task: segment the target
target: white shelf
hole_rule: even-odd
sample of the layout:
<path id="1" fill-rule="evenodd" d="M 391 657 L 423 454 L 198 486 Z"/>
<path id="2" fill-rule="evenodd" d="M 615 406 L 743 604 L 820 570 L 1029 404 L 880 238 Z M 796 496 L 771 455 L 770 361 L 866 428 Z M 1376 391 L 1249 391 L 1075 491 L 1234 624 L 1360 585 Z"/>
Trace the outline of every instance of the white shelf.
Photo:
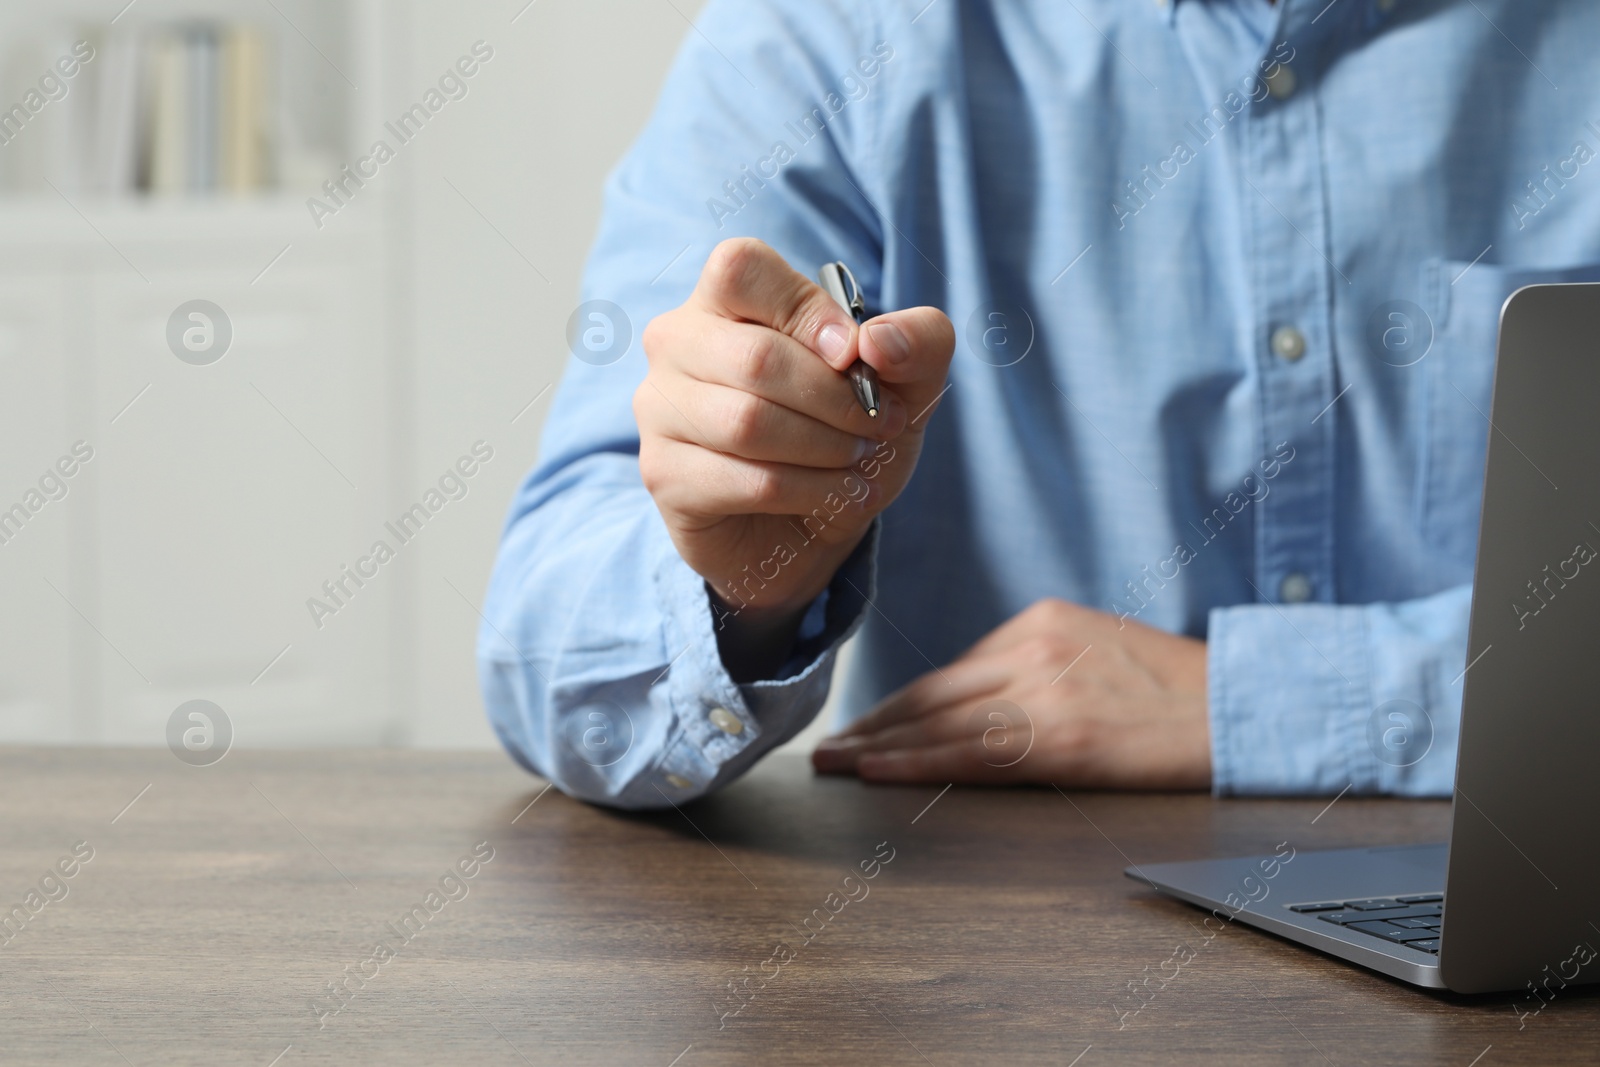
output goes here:
<path id="1" fill-rule="evenodd" d="M 143 242 L 182 241 L 212 242 L 272 236 L 288 241 L 339 240 L 374 233 L 381 223 L 380 191 L 362 190 L 362 202 L 325 221 L 320 231 L 313 222 L 304 195 L 277 193 L 248 198 L 179 198 L 73 197 L 69 204 L 56 194 L 0 196 L 0 247 L 36 244 L 53 246 L 102 243 L 103 237 L 116 243 L 120 238 Z"/>

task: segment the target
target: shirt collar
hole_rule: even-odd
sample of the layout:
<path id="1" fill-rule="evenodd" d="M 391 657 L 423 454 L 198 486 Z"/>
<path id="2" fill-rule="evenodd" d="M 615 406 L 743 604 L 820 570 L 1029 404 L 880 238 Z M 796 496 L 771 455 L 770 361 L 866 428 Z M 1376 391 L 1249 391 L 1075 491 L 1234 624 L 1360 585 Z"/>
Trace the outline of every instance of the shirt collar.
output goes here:
<path id="1" fill-rule="evenodd" d="M 1147 3 L 1165 14 L 1170 18 L 1178 6 L 1183 0 L 1137 0 L 1139 2 Z M 1276 0 L 1275 6 L 1285 6 L 1289 0 Z"/>
<path id="2" fill-rule="evenodd" d="M 1135 3 L 1147 5 L 1151 9 L 1157 12 L 1169 25 L 1174 23 L 1178 6 L 1184 2 L 1196 2 L 1196 0 L 1134 0 Z M 1281 13 L 1285 9 L 1296 7 L 1295 0 L 1275 0 L 1273 7 L 1279 10 L 1278 15 L 1280 20 L 1292 17 Z M 1391 6 L 1399 1 L 1391 0 Z"/>

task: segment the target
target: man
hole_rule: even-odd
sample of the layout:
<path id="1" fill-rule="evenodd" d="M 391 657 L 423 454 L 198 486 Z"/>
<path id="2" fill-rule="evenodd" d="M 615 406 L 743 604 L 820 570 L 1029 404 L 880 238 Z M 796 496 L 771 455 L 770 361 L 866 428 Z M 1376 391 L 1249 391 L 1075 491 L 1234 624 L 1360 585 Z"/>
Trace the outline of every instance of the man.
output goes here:
<path id="1" fill-rule="evenodd" d="M 712 0 L 674 68 L 653 121 L 614 176 L 541 460 L 512 507 L 479 646 L 491 720 L 513 755 L 572 795 L 623 807 L 667 806 L 719 788 L 805 726 L 824 702 L 839 643 L 860 629 L 842 705 L 854 724 L 815 752 L 817 769 L 884 781 L 1029 783 L 1241 793 L 1448 792 L 1452 776 L 1498 307 L 1521 284 L 1600 278 L 1600 69 L 1587 54 L 1600 36 L 1600 6 L 1580 0 L 947 0 L 853 4 L 799 0 Z M 860 328 L 807 279 L 833 259 L 852 267 L 876 316 Z M 855 402 L 844 370 L 859 357 L 882 377 L 885 409 L 871 418 Z"/>

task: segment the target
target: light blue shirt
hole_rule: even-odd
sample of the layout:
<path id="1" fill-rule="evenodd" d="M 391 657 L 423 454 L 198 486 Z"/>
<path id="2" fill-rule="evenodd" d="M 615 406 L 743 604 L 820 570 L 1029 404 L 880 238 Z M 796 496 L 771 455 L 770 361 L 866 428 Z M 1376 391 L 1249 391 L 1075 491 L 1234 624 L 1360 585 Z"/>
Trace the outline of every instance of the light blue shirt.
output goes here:
<path id="1" fill-rule="evenodd" d="M 513 756 L 572 795 L 623 807 L 665 806 L 719 788 L 811 721 L 825 701 L 840 641 L 860 630 L 841 705 L 851 718 L 1040 598 L 1053 595 L 1207 641 L 1214 787 L 1218 793 L 1442 793 L 1452 784 L 1498 311 L 1508 293 L 1527 283 L 1600 278 L 1600 5 L 1590 0 L 1169 0 L 711 0 L 673 68 L 653 120 L 611 179 L 583 298 L 568 339 L 575 352 L 546 427 L 541 459 L 511 507 L 478 646 L 491 721 Z M 808 615 L 793 660 L 773 679 L 739 686 L 720 663 L 707 587 L 678 557 L 640 476 L 631 396 L 644 375 L 643 325 L 687 298 L 713 245 L 737 234 L 761 238 L 807 275 L 836 257 L 855 268 L 872 309 L 932 304 L 948 311 L 960 340 L 916 475 Z"/>

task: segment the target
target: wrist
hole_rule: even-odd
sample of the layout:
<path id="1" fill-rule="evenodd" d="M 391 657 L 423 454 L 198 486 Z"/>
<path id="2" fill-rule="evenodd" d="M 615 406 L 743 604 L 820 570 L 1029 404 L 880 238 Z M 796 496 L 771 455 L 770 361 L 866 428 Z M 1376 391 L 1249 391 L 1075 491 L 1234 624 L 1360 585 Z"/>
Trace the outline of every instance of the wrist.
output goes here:
<path id="1" fill-rule="evenodd" d="M 743 684 L 773 677 L 791 656 L 809 602 L 780 610 L 734 609 L 716 605 L 716 631 L 719 653 L 725 668 L 736 683 Z"/>
<path id="2" fill-rule="evenodd" d="M 814 547 L 821 550 L 812 560 L 804 561 L 792 551 L 786 560 L 791 567 L 807 561 L 813 566 L 806 574 L 767 571 L 762 575 L 747 567 L 744 573 L 720 583 L 705 581 L 712 603 L 719 649 L 726 669 L 736 682 L 743 683 L 772 678 L 792 656 L 805 615 L 861 541 L 860 535 L 843 544 Z"/>

